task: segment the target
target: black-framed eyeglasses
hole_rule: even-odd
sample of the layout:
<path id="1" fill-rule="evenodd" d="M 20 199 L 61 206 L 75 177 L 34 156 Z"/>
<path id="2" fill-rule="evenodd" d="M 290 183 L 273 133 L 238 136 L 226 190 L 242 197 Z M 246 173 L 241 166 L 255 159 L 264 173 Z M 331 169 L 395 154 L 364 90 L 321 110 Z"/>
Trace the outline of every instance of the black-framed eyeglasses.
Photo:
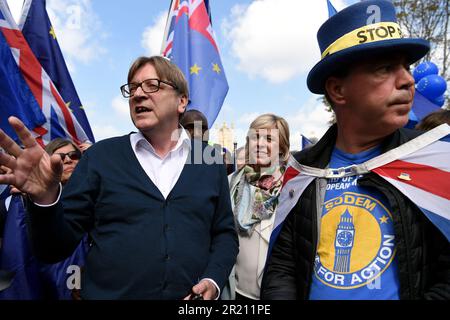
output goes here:
<path id="1" fill-rule="evenodd" d="M 60 156 L 62 161 L 64 161 L 67 155 L 72 161 L 79 160 L 80 160 L 82 155 L 80 151 L 79 150 L 75 150 L 67 153 L 54 153 Z"/>
<path id="2" fill-rule="evenodd" d="M 161 83 L 163 83 L 170 86 L 175 90 L 179 89 L 173 84 L 159 79 L 147 79 L 139 83 L 129 83 L 121 86 L 120 89 L 123 96 L 123 97 L 128 98 L 132 97 L 140 86 L 144 93 L 152 93 L 156 92 L 160 89 L 161 85 Z"/>

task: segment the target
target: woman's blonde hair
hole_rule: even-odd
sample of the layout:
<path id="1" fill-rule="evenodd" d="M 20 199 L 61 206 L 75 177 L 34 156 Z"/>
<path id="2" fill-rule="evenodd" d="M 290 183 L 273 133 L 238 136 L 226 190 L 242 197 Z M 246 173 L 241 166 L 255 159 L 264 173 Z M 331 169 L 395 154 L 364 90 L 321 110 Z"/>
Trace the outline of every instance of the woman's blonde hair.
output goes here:
<path id="1" fill-rule="evenodd" d="M 280 162 L 286 163 L 290 155 L 289 126 L 286 120 L 283 118 L 274 114 L 267 113 L 257 117 L 251 124 L 249 130 L 249 134 L 251 130 L 264 129 L 270 129 L 274 128 L 278 130 L 279 136 L 279 148 Z M 249 135 L 247 135 L 245 150 L 246 150 L 246 162 L 248 165 L 249 159 Z"/>

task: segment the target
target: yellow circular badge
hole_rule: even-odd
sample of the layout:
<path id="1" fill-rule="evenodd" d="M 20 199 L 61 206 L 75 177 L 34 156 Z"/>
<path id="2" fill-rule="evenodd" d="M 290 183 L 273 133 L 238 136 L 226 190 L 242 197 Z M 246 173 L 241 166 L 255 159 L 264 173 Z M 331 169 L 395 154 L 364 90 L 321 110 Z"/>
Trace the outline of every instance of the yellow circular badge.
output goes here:
<path id="1" fill-rule="evenodd" d="M 367 195 L 347 192 L 336 198 L 327 201 L 324 205 L 324 213 L 321 222 L 319 245 L 315 265 L 315 276 L 326 285 L 334 288 L 345 289 L 353 289 L 367 284 L 383 273 L 390 266 L 395 254 L 395 248 L 392 218 L 391 214 L 381 202 Z"/>

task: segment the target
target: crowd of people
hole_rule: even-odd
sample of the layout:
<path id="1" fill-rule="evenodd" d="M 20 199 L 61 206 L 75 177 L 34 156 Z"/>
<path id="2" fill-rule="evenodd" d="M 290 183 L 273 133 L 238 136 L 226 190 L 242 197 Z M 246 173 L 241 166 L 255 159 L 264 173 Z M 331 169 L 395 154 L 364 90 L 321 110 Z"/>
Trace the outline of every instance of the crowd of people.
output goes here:
<path id="1" fill-rule="evenodd" d="M 19 118 L 8 119 L 20 139 L 21 146 L 0 130 L 1 184 L 8 184 L 24 204 L 30 253 L 41 265 L 39 277 L 58 268 L 64 273 L 68 265 L 81 264 L 81 290 L 66 290 L 67 276 L 53 279 L 53 285 L 61 291 L 52 298 L 67 299 L 193 299 L 216 300 L 303 299 L 308 300 L 339 299 L 450 299 L 450 246 L 446 237 L 404 193 L 372 172 L 339 169 L 355 168 L 422 136 L 424 132 L 446 123 L 441 129 L 450 133 L 449 111 L 442 110 L 425 118 L 415 130 L 405 129 L 414 97 L 414 79 L 409 71 L 410 65 L 425 56 L 429 49 L 429 41 L 404 37 L 399 30 L 392 1 L 370 0 L 351 5 L 326 21 L 317 32 L 322 58 L 309 73 L 307 83 L 311 92 L 325 95 L 336 116 L 336 122 L 314 146 L 292 154 L 288 121 L 275 114 L 261 114 L 250 125 L 245 146 L 230 154 L 220 146 L 209 143 L 207 118 L 194 108 L 188 111 L 189 91 L 185 77 L 178 67 L 162 56 L 140 57 L 130 67 L 126 84 L 119 89 L 129 101 L 130 115 L 137 132 L 81 147 L 67 140 L 57 139 L 43 149 Z M 309 167 L 311 180 L 302 187 L 285 187 L 296 169 L 297 173 Z M 369 24 L 369 5 L 380 8 L 381 20 Z M 433 154 L 433 162 L 446 161 Z M 6 206 L 1 216 L 3 221 L 7 220 Z M 292 200 L 292 207 L 285 206 L 287 199 Z"/>

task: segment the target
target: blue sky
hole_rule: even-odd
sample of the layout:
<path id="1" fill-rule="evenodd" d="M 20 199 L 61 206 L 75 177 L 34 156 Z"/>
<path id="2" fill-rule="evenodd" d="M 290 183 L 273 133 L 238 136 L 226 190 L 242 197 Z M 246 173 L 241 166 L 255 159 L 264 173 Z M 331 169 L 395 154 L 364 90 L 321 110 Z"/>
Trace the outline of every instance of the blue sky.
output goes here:
<path id="1" fill-rule="evenodd" d="M 301 134 L 320 137 L 326 129 L 329 115 L 318 100 L 319 96 L 311 94 L 306 87 L 306 74 L 320 57 L 316 39 L 317 29 L 328 16 L 326 0 L 210 0 L 213 26 L 230 88 L 221 111 L 211 133 L 212 140 L 216 139 L 214 129 L 225 122 L 235 126 L 235 140 L 242 146 L 250 122 L 259 114 L 271 112 L 286 118 L 290 125 L 292 149 L 298 149 Z M 129 117 L 127 101 L 120 96 L 119 87 L 125 83 L 129 66 L 136 57 L 143 55 L 159 54 L 170 0 L 47 0 L 47 9 L 79 95 L 87 113 L 92 129 L 97 140 L 128 133 L 134 129 Z M 19 15 L 23 0 L 7 0 L 14 16 Z M 357 0 L 331 0 L 338 10 Z"/>

